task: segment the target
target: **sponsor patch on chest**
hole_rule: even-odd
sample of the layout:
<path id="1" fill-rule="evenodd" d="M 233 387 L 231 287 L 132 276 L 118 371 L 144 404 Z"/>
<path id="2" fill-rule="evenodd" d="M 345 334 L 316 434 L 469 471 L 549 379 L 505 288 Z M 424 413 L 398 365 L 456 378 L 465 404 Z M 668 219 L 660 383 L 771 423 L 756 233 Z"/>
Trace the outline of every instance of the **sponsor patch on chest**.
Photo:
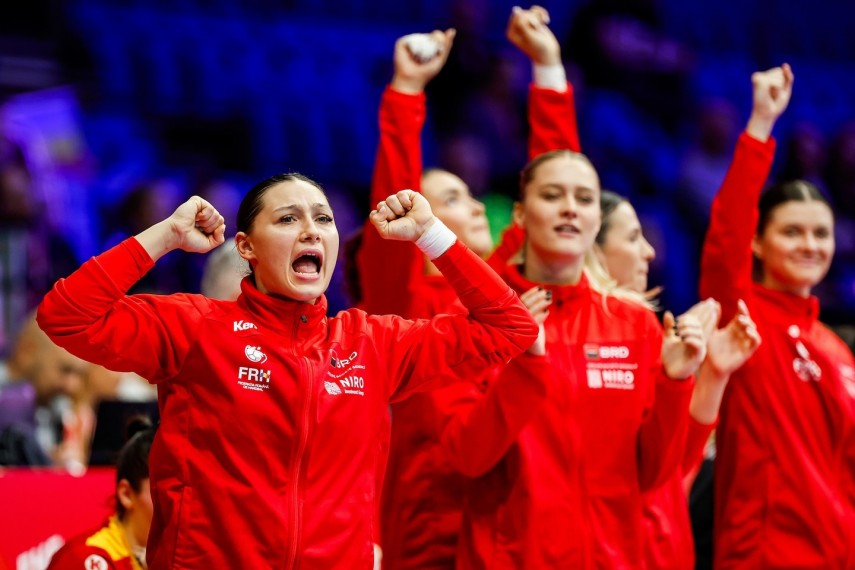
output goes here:
<path id="1" fill-rule="evenodd" d="M 336 349 L 330 349 L 329 360 L 328 378 L 324 382 L 324 387 L 327 393 L 332 396 L 347 395 L 364 396 L 365 384 L 365 365 L 360 362 L 359 353 L 355 351 L 343 352 L 341 356 Z"/>
<path id="2" fill-rule="evenodd" d="M 583 348 L 586 370 L 586 380 L 588 388 L 597 389 L 635 390 L 636 376 L 639 364 L 634 360 L 633 351 L 629 346 L 622 344 L 607 344 L 585 343 Z"/>

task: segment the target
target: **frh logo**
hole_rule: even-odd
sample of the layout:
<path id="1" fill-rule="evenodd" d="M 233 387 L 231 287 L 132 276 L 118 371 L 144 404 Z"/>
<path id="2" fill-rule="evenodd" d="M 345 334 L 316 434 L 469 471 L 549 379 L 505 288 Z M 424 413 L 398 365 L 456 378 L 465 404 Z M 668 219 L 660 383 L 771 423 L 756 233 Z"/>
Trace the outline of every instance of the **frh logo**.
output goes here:
<path id="1" fill-rule="evenodd" d="M 250 322 L 246 322 L 242 320 L 233 322 L 233 330 L 234 332 L 250 330 L 251 329 L 256 329 L 258 328 L 254 323 Z"/>
<path id="2" fill-rule="evenodd" d="M 238 368 L 238 383 L 243 389 L 260 392 L 270 389 L 271 371 L 252 367 L 242 367 Z"/>
<path id="3" fill-rule="evenodd" d="M 586 344 L 583 346 L 586 359 L 590 360 L 605 359 L 627 359 L 630 355 L 630 351 L 627 346 L 619 345 L 606 345 Z"/>
<path id="4" fill-rule="evenodd" d="M 256 346 L 247 345 L 245 348 L 245 354 L 248 359 L 252 362 L 257 363 L 263 363 L 267 361 L 267 355 L 262 351 L 260 346 L 256 347 Z"/>
<path id="5" fill-rule="evenodd" d="M 249 382 L 255 382 L 259 383 L 263 382 L 269 384 L 271 377 L 271 371 L 250 367 L 239 367 L 238 380 L 245 380 Z"/>

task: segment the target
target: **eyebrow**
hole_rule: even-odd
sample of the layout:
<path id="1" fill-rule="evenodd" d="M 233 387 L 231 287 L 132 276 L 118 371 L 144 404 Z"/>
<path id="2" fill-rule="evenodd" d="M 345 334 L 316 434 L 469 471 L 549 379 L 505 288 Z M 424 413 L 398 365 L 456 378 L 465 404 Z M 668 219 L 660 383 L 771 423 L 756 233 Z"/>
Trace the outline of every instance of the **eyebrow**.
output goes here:
<path id="1" fill-rule="evenodd" d="M 275 213 L 284 210 L 302 210 L 301 206 L 294 204 L 290 204 L 275 208 L 273 211 Z M 326 209 L 331 210 L 331 207 L 329 205 L 321 203 L 315 203 L 311 205 L 311 209 Z"/>

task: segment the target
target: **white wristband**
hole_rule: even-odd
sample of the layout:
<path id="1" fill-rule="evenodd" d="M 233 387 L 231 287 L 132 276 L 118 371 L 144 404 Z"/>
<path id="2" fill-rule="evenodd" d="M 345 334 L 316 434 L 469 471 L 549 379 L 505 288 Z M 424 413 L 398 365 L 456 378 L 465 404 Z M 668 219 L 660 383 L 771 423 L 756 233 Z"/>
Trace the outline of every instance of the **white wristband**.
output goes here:
<path id="1" fill-rule="evenodd" d="M 418 239 L 415 244 L 430 260 L 434 260 L 446 252 L 456 241 L 457 237 L 439 218 L 435 218 L 433 223 Z"/>
<path id="2" fill-rule="evenodd" d="M 563 65 L 545 65 L 533 64 L 533 70 L 534 82 L 538 87 L 552 89 L 562 92 L 567 91 L 567 82 L 565 70 Z"/>

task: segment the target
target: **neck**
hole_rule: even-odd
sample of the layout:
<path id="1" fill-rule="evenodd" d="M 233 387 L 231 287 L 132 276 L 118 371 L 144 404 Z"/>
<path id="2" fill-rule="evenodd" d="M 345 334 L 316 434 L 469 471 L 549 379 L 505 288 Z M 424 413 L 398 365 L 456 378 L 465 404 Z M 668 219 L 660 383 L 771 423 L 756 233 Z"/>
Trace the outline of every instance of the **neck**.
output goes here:
<path id="1" fill-rule="evenodd" d="M 795 296 L 803 298 L 809 298 L 811 294 L 811 287 L 807 285 L 802 285 L 787 283 L 776 279 L 768 274 L 764 274 L 761 284 L 765 287 L 772 290 L 788 293 Z"/>
<path id="2" fill-rule="evenodd" d="M 525 250 L 525 258 L 523 266 L 523 276 L 531 282 L 556 285 L 577 285 L 581 279 L 584 262 L 584 255 L 576 259 L 546 260 L 533 251 L 528 245 Z"/>

